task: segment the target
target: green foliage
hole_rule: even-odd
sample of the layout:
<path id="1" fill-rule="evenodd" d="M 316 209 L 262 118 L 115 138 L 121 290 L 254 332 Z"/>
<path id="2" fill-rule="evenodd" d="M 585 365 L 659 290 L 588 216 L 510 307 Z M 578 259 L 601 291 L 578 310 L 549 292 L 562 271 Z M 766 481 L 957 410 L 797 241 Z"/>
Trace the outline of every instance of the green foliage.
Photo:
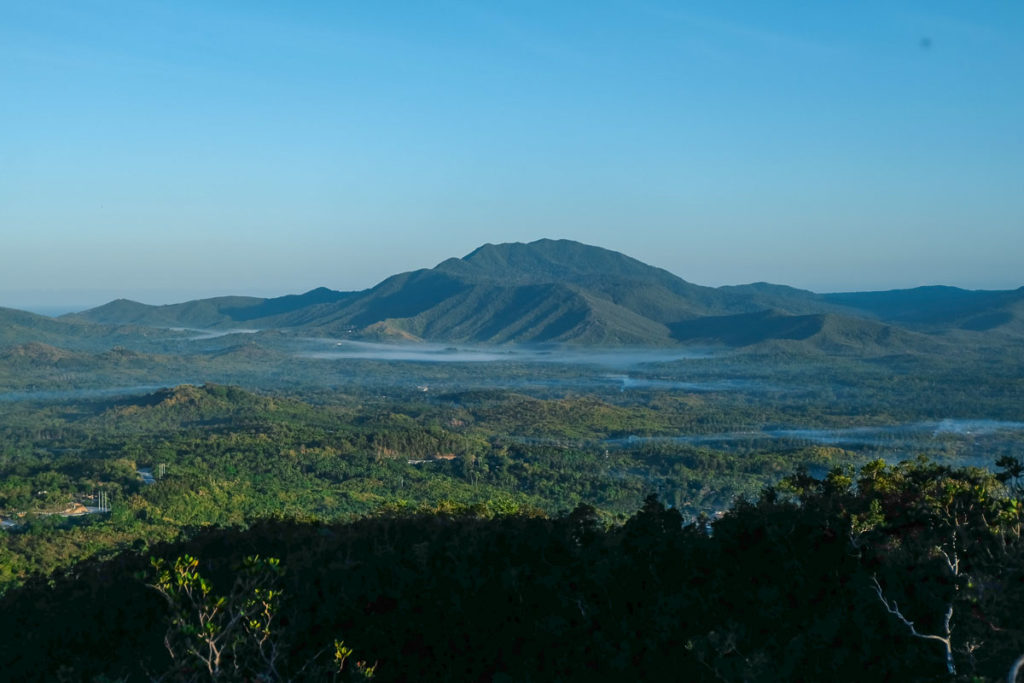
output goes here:
<path id="1" fill-rule="evenodd" d="M 344 641 L 334 640 L 334 666 L 337 671 L 332 673 L 342 674 L 346 673 L 345 666 L 354 653 L 354 650 L 350 647 L 345 646 Z M 377 664 L 369 665 L 364 661 L 360 660 L 355 662 L 354 668 L 350 667 L 350 671 L 353 671 L 352 679 L 356 680 L 369 680 L 375 677 Z"/>
<path id="2" fill-rule="evenodd" d="M 711 536 L 651 495 L 624 524 L 607 524 L 592 506 L 553 519 L 539 514 L 477 515 L 444 507 L 419 514 L 397 513 L 337 524 L 262 523 L 246 530 L 210 528 L 189 540 L 149 549 L 159 558 L 147 573 L 145 557 L 131 552 L 11 593 L 0 605 L 3 617 L 31 629 L 34 646 L 5 661 L 19 680 L 45 678 L 53 666 L 40 659 L 58 643 L 76 653 L 75 674 L 137 677 L 143 671 L 165 671 L 172 678 L 209 677 L 211 643 L 221 649 L 220 678 L 262 675 L 264 680 L 411 680 L 494 679 L 760 681 L 811 680 L 1001 680 L 1024 643 L 1018 617 L 1024 605 L 1023 545 L 1012 527 L 990 514 L 1014 500 L 992 474 L 916 461 L 896 466 L 874 463 L 847 482 L 841 469 L 819 480 L 799 474 L 753 501 L 740 503 L 713 524 Z M 78 609 L 80 629 L 70 635 L 51 614 L 98 600 L 132 626 L 114 638 L 89 625 L 90 609 Z M 951 653 L 960 679 L 949 678 L 939 643 L 913 634 L 943 634 L 943 616 L 952 605 Z M 167 599 L 156 611 L 133 592 L 132 572 L 149 577 Z M 170 624 L 167 641 L 184 659 L 171 659 L 161 646 L 164 624 Z M 93 658 L 89 638 L 105 638 L 108 647 Z M 96 591 L 112 579 L 118 590 Z"/>
<path id="3" fill-rule="evenodd" d="M 276 623 L 281 595 L 280 587 L 282 571 L 279 559 L 246 556 L 237 572 L 231 590 L 225 594 L 215 593 L 211 582 L 199 573 L 199 559 L 184 554 L 170 563 L 154 557 L 152 561 L 156 576 L 151 586 L 167 600 L 171 616 L 164 643 L 174 663 L 164 677 L 179 680 L 253 680 L 281 680 L 277 664 L 283 648 Z"/>

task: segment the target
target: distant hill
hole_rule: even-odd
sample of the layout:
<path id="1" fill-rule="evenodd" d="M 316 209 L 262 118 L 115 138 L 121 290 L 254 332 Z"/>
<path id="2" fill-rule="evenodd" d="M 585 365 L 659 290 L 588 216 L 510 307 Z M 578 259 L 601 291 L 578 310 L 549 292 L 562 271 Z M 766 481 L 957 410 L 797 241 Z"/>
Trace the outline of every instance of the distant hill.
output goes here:
<path id="1" fill-rule="evenodd" d="M 1006 331 L 1024 332 L 1024 287 L 1015 290 L 1001 291 L 967 290 L 942 285 L 899 290 L 827 294 L 820 296 L 826 301 L 844 306 L 885 321 L 927 331 L 942 331 L 952 329 L 986 331 L 1002 328 Z"/>
<path id="2" fill-rule="evenodd" d="M 232 385 L 207 383 L 200 385 L 183 384 L 142 394 L 119 397 L 103 401 L 103 410 L 88 418 L 86 424 L 123 431 L 165 431 L 179 433 L 185 428 L 216 429 L 228 424 L 234 429 L 242 429 L 252 425 L 266 425 L 270 423 L 294 423 L 298 421 L 308 424 L 336 426 L 336 413 L 321 410 L 294 399 L 264 396 Z"/>
<path id="3" fill-rule="evenodd" d="M 144 428 L 177 430 L 187 425 L 213 425 L 227 423 L 233 418 L 244 421 L 246 417 L 273 411 L 275 406 L 274 402 L 235 387 L 209 384 L 201 386 L 181 385 L 138 396 L 130 396 L 110 401 L 109 408 L 96 416 L 93 420 L 102 425 L 112 425 L 122 430 L 131 430 Z"/>
<path id="4" fill-rule="evenodd" d="M 176 304 L 153 306 L 125 299 L 119 299 L 79 314 L 73 314 L 60 318 L 69 320 L 84 319 L 93 322 L 107 324 L 133 324 L 157 327 L 179 327 L 204 329 L 232 319 L 236 316 L 243 319 L 248 308 L 264 306 L 268 300 L 252 297 L 219 297 L 192 301 Z"/>
<path id="5" fill-rule="evenodd" d="M 1024 289 L 1007 292 L 972 292 L 947 287 L 827 295 L 768 283 L 713 288 L 697 285 L 617 252 L 572 241 L 543 239 L 531 243 L 485 244 L 462 258 L 450 258 L 432 268 L 397 274 L 362 292 L 340 292 L 322 288 L 301 294 L 275 298 L 223 297 L 157 307 L 121 300 L 66 318 L 70 321 L 225 330 L 235 328 L 292 330 L 319 336 L 382 340 L 427 340 L 454 343 L 560 343 L 615 346 L 659 346 L 700 343 L 746 346 L 778 340 L 797 341 L 820 349 L 855 349 L 860 345 L 883 351 L 927 346 L 928 334 L 999 332 L 1004 335 L 1024 337 Z"/>
<path id="6" fill-rule="evenodd" d="M 44 344 L 80 350 L 101 350 L 140 339 L 173 336 L 166 331 L 151 327 L 119 324 L 114 325 L 102 324 L 85 317 L 72 317 L 52 318 L 14 309 L 0 308 L 0 349 L 27 344 Z"/>
<path id="7" fill-rule="evenodd" d="M 120 299 L 82 313 L 63 316 L 67 319 L 83 319 L 93 322 L 108 324 L 133 324 L 162 327 L 178 327 L 192 329 L 206 329 L 222 327 L 229 324 L 240 324 L 252 321 L 267 320 L 296 311 L 312 309 L 321 304 L 335 303 L 354 295 L 321 287 L 300 295 L 288 295 L 269 299 L 252 297 L 234 296 L 219 297 L 158 306 L 152 306 L 124 299 Z M 264 323 L 261 327 L 276 327 Z"/>
<path id="8" fill-rule="evenodd" d="M 38 342 L 30 342 L 0 350 L 0 361 L 15 367 L 41 367 L 77 370 L 92 370 L 102 366 L 148 365 L 154 362 L 155 357 L 149 354 L 144 354 L 121 347 L 117 347 L 97 353 L 70 350 Z"/>
<path id="9" fill-rule="evenodd" d="M 54 366 L 69 362 L 75 363 L 88 356 L 87 354 L 67 350 L 47 344 L 36 342 L 29 342 L 8 348 L 0 351 L 0 360 L 25 365 L 37 365 Z"/>

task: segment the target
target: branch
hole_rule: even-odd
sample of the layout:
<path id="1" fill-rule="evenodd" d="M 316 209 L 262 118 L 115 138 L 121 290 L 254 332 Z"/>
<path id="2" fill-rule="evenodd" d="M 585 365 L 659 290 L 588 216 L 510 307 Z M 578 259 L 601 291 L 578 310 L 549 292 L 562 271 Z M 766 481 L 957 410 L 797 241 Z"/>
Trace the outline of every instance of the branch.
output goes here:
<path id="1" fill-rule="evenodd" d="M 944 547 L 938 546 L 937 548 L 944 558 L 946 563 L 954 577 L 959 576 L 959 556 L 957 551 L 956 542 L 957 537 L 955 530 L 952 535 L 952 550 L 950 554 Z"/>
<path id="2" fill-rule="evenodd" d="M 890 602 L 885 597 L 876 576 L 871 577 L 878 597 L 887 611 L 901 621 L 909 630 L 912 635 L 921 639 L 934 640 L 942 643 L 944 647 L 947 670 L 951 676 L 956 674 L 952 655 L 951 640 L 951 619 L 953 614 L 954 604 L 950 602 L 944 618 L 946 636 L 919 633 L 913 622 L 906 618 L 898 607 L 898 603 L 894 600 Z"/>
<path id="3" fill-rule="evenodd" d="M 895 600 L 890 603 L 885 597 L 876 576 L 872 576 L 872 581 L 874 585 L 876 593 L 888 612 L 898 618 L 910 631 L 913 636 L 925 639 L 930 639 L 937 640 L 948 645 L 949 639 L 941 636 L 932 634 L 923 634 L 917 631 L 914 623 L 905 617 L 899 609 L 898 604 Z M 951 617 L 952 607 L 947 613 Z"/>

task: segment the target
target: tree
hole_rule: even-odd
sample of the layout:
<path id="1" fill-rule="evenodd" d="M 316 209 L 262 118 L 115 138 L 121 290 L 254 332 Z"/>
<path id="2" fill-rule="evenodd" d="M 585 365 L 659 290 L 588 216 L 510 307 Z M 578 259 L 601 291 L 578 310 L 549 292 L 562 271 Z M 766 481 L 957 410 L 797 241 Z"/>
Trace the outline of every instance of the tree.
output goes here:
<path id="1" fill-rule="evenodd" d="M 958 659 L 975 667 L 976 653 L 994 633 L 1004 630 L 996 613 L 986 602 L 1010 563 L 1012 548 L 1007 541 L 1007 511 L 1018 507 L 1020 502 L 1008 496 L 998 477 L 977 468 L 951 469 L 920 459 L 889 467 L 877 460 L 864 468 L 858 481 L 851 538 L 871 572 L 872 587 L 886 612 L 900 623 L 912 637 L 941 644 L 946 673 L 956 675 Z M 915 621 L 929 624 L 921 628 Z"/>
<path id="2" fill-rule="evenodd" d="M 160 558 L 151 560 L 157 576 L 151 586 L 166 598 L 172 616 L 164 641 L 174 665 L 167 675 L 178 680 L 193 680 L 204 674 L 212 679 L 256 678 L 260 680 L 282 680 L 277 668 L 282 650 L 275 623 L 281 595 L 280 584 L 282 569 L 277 558 L 246 557 L 236 575 L 234 585 L 226 595 L 216 595 L 211 583 L 198 572 L 199 560 L 189 555 L 183 555 L 170 564 Z"/>

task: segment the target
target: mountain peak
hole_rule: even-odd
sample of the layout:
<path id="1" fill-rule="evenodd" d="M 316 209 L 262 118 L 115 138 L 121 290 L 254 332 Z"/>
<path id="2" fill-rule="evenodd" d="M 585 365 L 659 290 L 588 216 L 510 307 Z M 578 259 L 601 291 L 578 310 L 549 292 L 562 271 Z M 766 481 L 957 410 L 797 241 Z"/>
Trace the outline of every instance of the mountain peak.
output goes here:
<path id="1" fill-rule="evenodd" d="M 474 280 L 512 284 L 540 284 L 557 283 L 588 284 L 601 279 L 622 279 L 645 284 L 653 284 L 675 288 L 686 285 L 685 281 L 665 271 L 614 251 L 570 240 L 545 238 L 527 243 L 518 242 L 482 245 L 461 259 L 450 259 L 438 265 L 436 269 L 450 275 Z"/>

